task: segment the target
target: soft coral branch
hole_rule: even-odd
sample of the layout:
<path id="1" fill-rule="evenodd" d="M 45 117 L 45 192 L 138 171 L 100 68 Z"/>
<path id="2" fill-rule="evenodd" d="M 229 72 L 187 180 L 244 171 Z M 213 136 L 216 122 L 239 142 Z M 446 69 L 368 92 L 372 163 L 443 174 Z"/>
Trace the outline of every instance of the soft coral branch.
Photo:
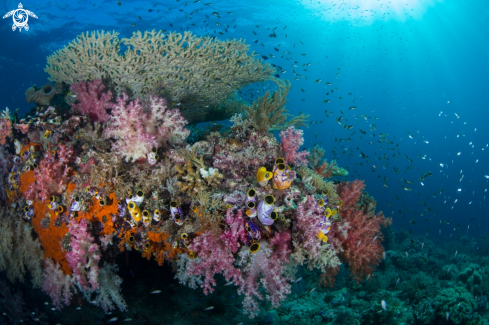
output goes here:
<path id="1" fill-rule="evenodd" d="M 36 180 L 25 194 L 26 198 L 31 200 L 35 199 L 46 200 L 50 195 L 55 194 L 60 195 L 66 190 L 69 179 L 70 172 L 72 171 L 69 165 L 73 153 L 72 149 L 62 144 L 59 144 L 56 154 L 59 157 L 56 159 L 55 155 L 49 150 L 45 152 L 44 159 L 40 162 L 39 167 L 35 172 Z"/>
<path id="2" fill-rule="evenodd" d="M 350 272 L 354 280 L 358 283 L 374 271 L 375 266 L 379 264 L 383 254 L 384 249 L 381 243 L 383 236 L 381 230 L 382 226 L 386 227 L 392 223 L 392 219 L 384 217 L 381 212 L 372 217 L 363 214 L 361 207 L 357 204 L 360 198 L 364 184 L 360 181 L 356 180 L 353 182 L 342 183 L 337 187 L 337 192 L 343 201 L 343 204 L 339 212 L 343 220 L 349 223 L 348 236 L 345 238 L 340 237 L 343 249 L 339 255 L 341 259 L 349 265 Z"/>
<path id="3" fill-rule="evenodd" d="M 299 129 L 297 131 L 294 126 L 289 126 L 285 131 L 281 131 L 280 135 L 282 146 L 283 151 L 285 155 L 285 159 L 287 163 L 292 163 L 298 165 L 307 166 L 308 162 L 307 157 L 310 153 L 306 150 L 299 152 L 300 146 L 302 146 L 304 142 L 303 135 L 303 131 Z"/>
<path id="4" fill-rule="evenodd" d="M 148 102 L 144 102 L 137 99 L 131 102 L 128 102 L 129 97 L 123 92 L 121 97 L 117 98 L 117 104 L 113 105 L 112 114 L 110 121 L 110 126 L 105 129 L 106 135 L 117 140 L 112 147 L 113 151 L 118 152 L 125 157 L 126 161 L 134 161 L 146 156 L 150 152 L 153 147 L 157 148 L 168 142 L 175 144 L 183 142 L 190 133 L 184 126 L 188 123 L 181 115 L 178 109 L 172 110 L 167 109 L 166 99 L 150 96 Z"/>
<path id="5" fill-rule="evenodd" d="M 78 102 L 71 105 L 79 113 L 87 115 L 92 123 L 98 122 L 104 123 L 109 120 L 110 116 L 107 111 L 108 109 L 112 109 L 113 105 L 110 101 L 112 100 L 112 93 L 108 91 L 104 93 L 102 92 L 105 88 L 105 87 L 100 79 L 97 79 L 90 82 L 81 81 L 77 83 L 73 83 L 69 89 L 77 94 Z"/>

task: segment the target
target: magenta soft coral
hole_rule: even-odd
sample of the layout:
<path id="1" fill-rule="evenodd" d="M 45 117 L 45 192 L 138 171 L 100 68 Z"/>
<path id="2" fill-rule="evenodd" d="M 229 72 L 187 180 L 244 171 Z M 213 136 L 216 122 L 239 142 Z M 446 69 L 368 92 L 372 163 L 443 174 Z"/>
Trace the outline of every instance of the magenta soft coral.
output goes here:
<path id="1" fill-rule="evenodd" d="M 88 115 L 92 123 L 98 122 L 100 123 L 104 123 L 108 121 L 110 117 L 107 110 L 112 108 L 114 104 L 110 102 L 112 99 L 112 93 L 108 91 L 104 93 L 105 86 L 99 78 L 90 82 L 81 81 L 77 83 L 73 83 L 70 88 L 71 91 L 76 93 L 78 102 L 71 105 L 78 112 L 85 115 Z"/>
<path id="2" fill-rule="evenodd" d="M 302 146 L 304 142 L 303 135 L 303 131 L 299 129 L 297 130 L 292 125 L 285 130 L 280 132 L 280 137 L 283 151 L 285 155 L 285 159 L 287 163 L 292 163 L 299 166 L 307 166 L 308 162 L 307 157 L 309 154 L 309 152 L 305 150 L 300 152 L 298 151 L 301 145 Z"/>
<path id="3" fill-rule="evenodd" d="M 73 150 L 63 144 L 59 144 L 55 156 L 51 151 L 47 150 L 44 157 L 39 164 L 39 168 L 35 170 L 35 182 L 31 185 L 29 189 L 25 194 L 26 198 L 32 200 L 36 199 L 41 200 L 45 200 L 50 196 L 54 194 L 59 195 L 65 191 L 69 180 L 69 176 L 71 169 L 68 165 L 73 154 Z"/>
<path id="4" fill-rule="evenodd" d="M 86 291 L 95 290 L 99 288 L 98 274 L 99 270 L 98 263 L 101 257 L 99 246 L 94 242 L 94 238 L 88 231 L 88 223 L 87 219 L 83 218 L 78 222 L 74 219 L 70 221 L 69 228 L 69 233 L 72 235 L 71 240 L 71 251 L 66 253 L 66 258 L 70 267 L 73 271 L 73 277 L 81 290 Z"/>
<path id="5" fill-rule="evenodd" d="M 349 224 L 348 233 L 347 238 L 339 237 L 342 244 L 342 250 L 339 254 L 340 258 L 349 265 L 349 269 L 353 278 L 357 283 L 361 281 L 374 271 L 375 266 L 379 264 L 383 254 L 384 249 L 381 243 L 383 236 L 381 231 L 381 227 L 390 225 L 392 221 L 390 218 L 385 218 L 381 212 L 371 218 L 363 214 L 362 210 L 357 204 L 360 198 L 362 191 L 365 186 L 363 181 L 356 180 L 353 182 L 344 182 L 338 185 L 337 192 L 343 201 L 343 204 L 339 212 L 343 220 Z"/>
<path id="6" fill-rule="evenodd" d="M 120 153 L 128 161 L 135 161 L 146 156 L 154 147 L 158 148 L 167 142 L 174 144 L 182 143 L 191 132 L 185 128 L 187 122 L 181 115 L 178 109 L 171 110 L 167 108 L 166 100 L 158 97 L 150 96 L 148 102 L 144 102 L 137 99 L 128 103 L 128 97 L 124 92 L 121 97 L 117 98 L 117 103 L 113 107 L 110 121 L 110 126 L 105 129 L 106 135 L 117 140 L 112 147 L 113 151 Z"/>

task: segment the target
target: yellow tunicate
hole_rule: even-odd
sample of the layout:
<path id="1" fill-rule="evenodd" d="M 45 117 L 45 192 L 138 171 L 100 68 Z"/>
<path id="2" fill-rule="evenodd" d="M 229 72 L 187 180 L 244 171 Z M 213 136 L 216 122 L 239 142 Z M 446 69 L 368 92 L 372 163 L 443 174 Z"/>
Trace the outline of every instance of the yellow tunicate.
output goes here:
<path id="1" fill-rule="evenodd" d="M 262 186 L 266 186 L 268 182 L 272 177 L 273 175 L 272 173 L 267 171 L 265 167 L 260 167 L 258 170 L 257 175 L 256 175 L 258 183 Z"/>
<path id="2" fill-rule="evenodd" d="M 326 218 L 327 218 L 331 217 L 332 213 L 331 209 L 330 208 L 326 208 L 324 214 Z"/>

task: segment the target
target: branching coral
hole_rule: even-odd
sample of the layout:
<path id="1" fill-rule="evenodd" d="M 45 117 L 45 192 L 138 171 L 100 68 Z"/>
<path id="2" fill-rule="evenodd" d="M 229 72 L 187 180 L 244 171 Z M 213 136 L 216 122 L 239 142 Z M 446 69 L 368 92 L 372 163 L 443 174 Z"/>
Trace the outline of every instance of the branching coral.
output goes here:
<path id="1" fill-rule="evenodd" d="M 109 79 L 115 86 L 119 96 L 123 91 L 138 97 L 146 97 L 150 94 L 167 97 L 172 101 L 184 103 L 182 113 L 185 117 L 184 111 L 197 109 L 207 105 L 216 106 L 232 95 L 234 91 L 252 83 L 269 79 L 274 70 L 269 64 L 255 58 L 255 52 L 248 53 L 250 48 L 241 40 L 220 41 L 209 37 L 198 37 L 189 32 L 181 34 L 154 31 L 136 32 L 129 38 L 119 39 L 116 32 L 97 31 L 80 35 L 68 45 L 48 57 L 48 63 L 44 71 L 51 75 L 51 81 L 63 81 L 69 84 L 84 80 Z M 127 46 L 126 53 L 120 53 L 120 44 Z"/>
<path id="2" fill-rule="evenodd" d="M 144 157 L 151 152 L 153 146 L 157 148 L 167 143 L 176 144 L 183 142 L 190 132 L 185 127 L 186 123 L 185 119 L 181 116 L 178 109 L 172 110 L 167 109 L 166 100 L 151 96 L 146 104 L 138 99 L 128 103 L 128 96 L 124 93 L 118 99 L 112 110 L 112 115 L 109 121 L 110 126 L 106 128 L 105 132 L 108 137 L 114 137 L 116 140 L 111 149 L 126 158 L 124 160 L 133 162 Z"/>
<path id="3" fill-rule="evenodd" d="M 273 79 L 278 86 L 278 90 L 274 91 L 272 95 L 268 91 L 249 106 L 243 106 L 245 117 L 247 119 L 251 119 L 256 130 L 260 132 L 266 132 L 286 129 L 290 126 L 306 126 L 307 128 L 306 119 L 310 116 L 306 115 L 301 115 L 294 117 L 288 121 L 286 120 L 291 116 L 285 108 L 285 105 L 287 101 L 287 95 L 291 87 L 290 82 L 277 79 Z"/>

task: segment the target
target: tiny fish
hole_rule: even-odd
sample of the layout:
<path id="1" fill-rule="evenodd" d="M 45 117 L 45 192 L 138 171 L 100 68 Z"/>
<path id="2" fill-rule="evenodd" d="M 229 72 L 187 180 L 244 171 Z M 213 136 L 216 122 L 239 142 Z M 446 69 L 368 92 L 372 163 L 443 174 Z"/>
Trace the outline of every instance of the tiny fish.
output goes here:
<path id="1" fill-rule="evenodd" d="M 310 290 L 309 294 L 313 293 L 316 289 L 316 287 L 314 287 L 314 288 Z"/>
<path id="2" fill-rule="evenodd" d="M 386 254 L 384 250 L 383 254 L 383 258 L 385 261 L 386 257 Z"/>
<path id="3" fill-rule="evenodd" d="M 450 314 L 448 311 L 446 314 L 446 319 L 448 322 L 450 315 Z"/>
<path id="4" fill-rule="evenodd" d="M 48 305 L 48 302 L 43 303 L 46 305 Z"/>
<path id="5" fill-rule="evenodd" d="M 114 317 L 110 319 L 109 322 L 114 322 L 118 320 L 118 317 Z"/>
<path id="6" fill-rule="evenodd" d="M 456 251 L 454 256 L 456 256 L 458 252 L 459 251 Z"/>
<path id="7" fill-rule="evenodd" d="M 297 281 L 296 279 L 294 283 L 300 282 L 302 279 L 302 277 L 298 278 Z"/>
<path id="8" fill-rule="evenodd" d="M 233 283 L 235 282 L 231 281 L 227 283 L 223 286 L 229 286 L 235 284 Z"/>
<path id="9" fill-rule="evenodd" d="M 387 311 L 387 304 L 384 299 L 383 301 L 382 299 L 381 304 L 381 305 L 384 311 Z"/>
<path id="10" fill-rule="evenodd" d="M 375 237 L 372 242 L 374 242 L 378 237 L 379 236 L 375 236 Z"/>
<path id="11" fill-rule="evenodd" d="M 212 306 L 205 308 L 204 311 L 209 311 L 214 309 L 214 306 Z"/>
<path id="12" fill-rule="evenodd" d="M 137 16 L 138 19 L 143 19 L 139 16 Z"/>
<path id="13" fill-rule="evenodd" d="M 81 307 L 77 307 L 76 310 L 81 310 Z"/>
<path id="14" fill-rule="evenodd" d="M 357 248 L 361 243 L 361 241 L 359 241 L 357 245 Z"/>
<path id="15" fill-rule="evenodd" d="M 399 283 L 400 279 L 399 277 L 396 283 L 396 287 L 398 283 Z"/>
<path id="16" fill-rule="evenodd" d="M 150 293 L 152 294 L 157 294 L 161 293 L 161 290 L 155 290 Z"/>
<path id="17" fill-rule="evenodd" d="M 424 243 L 422 243 L 421 249 L 423 249 L 424 245 Z"/>
<path id="18" fill-rule="evenodd" d="M 57 310 L 55 308 L 51 308 L 52 312 L 53 311 Z"/>
<path id="19" fill-rule="evenodd" d="M 125 322 L 129 322 L 133 320 L 131 318 L 127 318 L 123 321 Z"/>
<path id="20" fill-rule="evenodd" d="M 405 252 L 406 257 L 407 259 L 409 255 L 408 252 Z"/>

